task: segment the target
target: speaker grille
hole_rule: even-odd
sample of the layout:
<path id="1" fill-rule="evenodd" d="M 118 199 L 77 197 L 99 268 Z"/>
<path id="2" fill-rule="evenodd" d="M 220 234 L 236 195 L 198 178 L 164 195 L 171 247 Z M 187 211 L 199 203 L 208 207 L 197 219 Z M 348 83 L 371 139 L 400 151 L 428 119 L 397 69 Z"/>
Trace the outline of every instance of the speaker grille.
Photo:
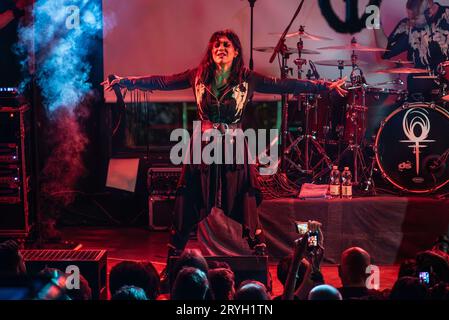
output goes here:
<path id="1" fill-rule="evenodd" d="M 21 253 L 25 261 L 99 261 L 105 254 L 107 250 L 76 250 L 78 251 L 70 250 L 53 250 L 21 250 Z"/>

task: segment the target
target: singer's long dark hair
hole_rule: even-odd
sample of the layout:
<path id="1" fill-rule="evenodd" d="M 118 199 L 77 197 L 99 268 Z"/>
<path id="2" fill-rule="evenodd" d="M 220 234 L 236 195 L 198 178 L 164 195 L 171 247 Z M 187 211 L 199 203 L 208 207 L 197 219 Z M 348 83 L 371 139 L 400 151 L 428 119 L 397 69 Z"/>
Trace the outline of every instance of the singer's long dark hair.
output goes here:
<path id="1" fill-rule="evenodd" d="M 199 77 L 205 85 L 210 85 L 214 79 L 216 69 L 216 65 L 214 61 L 213 62 L 212 51 L 215 42 L 219 40 L 222 37 L 227 37 L 232 43 L 234 47 L 238 52 L 238 55 L 234 59 L 231 70 L 229 81 L 229 83 L 235 85 L 239 84 L 242 80 L 245 68 L 244 63 L 242 46 L 239 38 L 235 32 L 226 28 L 225 30 L 222 30 L 214 32 L 211 37 L 208 44 L 207 50 L 198 68 L 198 75 Z"/>

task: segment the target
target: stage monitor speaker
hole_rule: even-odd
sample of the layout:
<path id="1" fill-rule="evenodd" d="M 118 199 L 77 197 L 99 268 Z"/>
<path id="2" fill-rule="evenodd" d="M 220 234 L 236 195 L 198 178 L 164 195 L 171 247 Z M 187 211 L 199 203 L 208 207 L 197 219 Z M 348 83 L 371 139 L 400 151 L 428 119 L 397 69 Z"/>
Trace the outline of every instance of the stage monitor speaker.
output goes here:
<path id="1" fill-rule="evenodd" d="M 234 273 L 235 277 L 235 282 L 236 288 L 242 282 L 246 280 L 257 280 L 265 285 L 270 293 L 272 289 L 272 280 L 269 271 L 268 260 L 268 256 L 206 256 L 205 258 L 209 265 L 212 261 L 219 262 L 226 262 Z M 170 273 L 178 258 L 179 257 L 171 257 L 169 261 L 169 269 Z"/>
<path id="2" fill-rule="evenodd" d="M 107 250 L 53 250 L 20 250 L 25 261 L 27 272 L 31 275 L 37 274 L 46 267 L 51 268 L 55 268 L 65 272 L 66 268 L 71 265 L 78 267 L 82 276 L 87 280 L 92 291 L 92 299 L 97 300 L 107 300 Z"/>

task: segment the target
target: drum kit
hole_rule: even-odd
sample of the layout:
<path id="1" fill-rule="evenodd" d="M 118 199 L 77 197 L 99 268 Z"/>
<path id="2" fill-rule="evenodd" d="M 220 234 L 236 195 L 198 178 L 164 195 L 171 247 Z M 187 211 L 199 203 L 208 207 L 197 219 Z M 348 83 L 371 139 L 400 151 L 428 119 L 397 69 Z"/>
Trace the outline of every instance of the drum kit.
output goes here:
<path id="1" fill-rule="evenodd" d="M 293 70 L 286 65 L 291 55 L 299 55 L 293 62 L 297 67 L 298 79 L 302 78 L 304 65 L 310 64 L 306 77 L 311 80 L 321 80 L 316 67 L 333 67 L 338 70 L 339 78 L 343 78 L 343 71 L 348 68 L 351 72 L 346 87 L 348 94 L 344 99 L 336 95 L 301 94 L 292 99 L 283 96 L 283 122 L 287 124 L 291 115 L 300 111 L 301 117 L 298 128 L 288 129 L 293 125 L 286 125 L 285 144 L 282 148 L 282 156 L 283 170 L 288 174 L 294 172 L 311 177 L 311 182 L 321 182 L 328 174 L 333 164 L 339 165 L 343 161 L 350 161 L 352 165 L 354 184 L 362 186 L 364 190 L 376 194 L 376 189 L 373 179 L 373 172 L 378 170 L 384 178 L 401 191 L 415 193 L 432 193 L 449 184 L 449 140 L 445 137 L 449 129 L 449 112 L 445 105 L 449 100 L 446 88 L 449 84 L 449 61 L 441 63 L 434 74 L 425 69 L 415 68 L 412 61 L 393 60 L 385 61 L 391 67 L 375 71 L 376 74 L 397 76 L 394 80 L 368 85 L 362 68 L 369 64 L 358 59 L 359 52 L 381 53 L 387 49 L 361 45 L 353 38 L 349 45 L 320 47 L 316 50 L 305 50 L 303 40 L 320 41 L 327 41 L 332 39 L 306 32 L 302 25 L 297 32 L 286 34 L 285 38 L 299 38 L 296 49 L 285 46 L 285 40 L 279 53 L 282 58 L 281 69 L 281 77 L 285 78 Z M 400 75 L 407 75 L 417 79 L 433 81 L 438 84 L 439 90 L 431 102 L 413 102 L 407 91 L 401 88 L 404 84 Z M 304 60 L 302 55 L 320 54 L 321 51 L 351 52 L 351 59 L 311 61 Z M 276 47 L 255 47 L 255 51 L 272 53 Z M 330 148 L 339 149 L 330 155 Z M 387 85 L 394 85 L 395 89 L 386 88 Z M 369 156 L 371 161 L 369 166 L 366 161 Z"/>

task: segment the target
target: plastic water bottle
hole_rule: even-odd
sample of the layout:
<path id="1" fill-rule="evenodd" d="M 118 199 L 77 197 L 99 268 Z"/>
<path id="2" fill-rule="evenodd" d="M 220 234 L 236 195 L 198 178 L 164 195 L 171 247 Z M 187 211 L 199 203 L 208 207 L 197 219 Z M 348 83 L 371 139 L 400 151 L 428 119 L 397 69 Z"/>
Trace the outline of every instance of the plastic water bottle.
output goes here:
<path id="1" fill-rule="evenodd" d="M 330 176 L 329 189 L 329 193 L 331 198 L 339 198 L 340 196 L 340 177 L 341 175 L 338 166 L 333 166 Z"/>
<path id="2" fill-rule="evenodd" d="M 342 194 L 342 198 L 347 199 L 352 199 L 352 174 L 348 167 L 345 167 L 343 172 L 341 176 L 342 182 L 342 188 L 341 192 Z"/>

